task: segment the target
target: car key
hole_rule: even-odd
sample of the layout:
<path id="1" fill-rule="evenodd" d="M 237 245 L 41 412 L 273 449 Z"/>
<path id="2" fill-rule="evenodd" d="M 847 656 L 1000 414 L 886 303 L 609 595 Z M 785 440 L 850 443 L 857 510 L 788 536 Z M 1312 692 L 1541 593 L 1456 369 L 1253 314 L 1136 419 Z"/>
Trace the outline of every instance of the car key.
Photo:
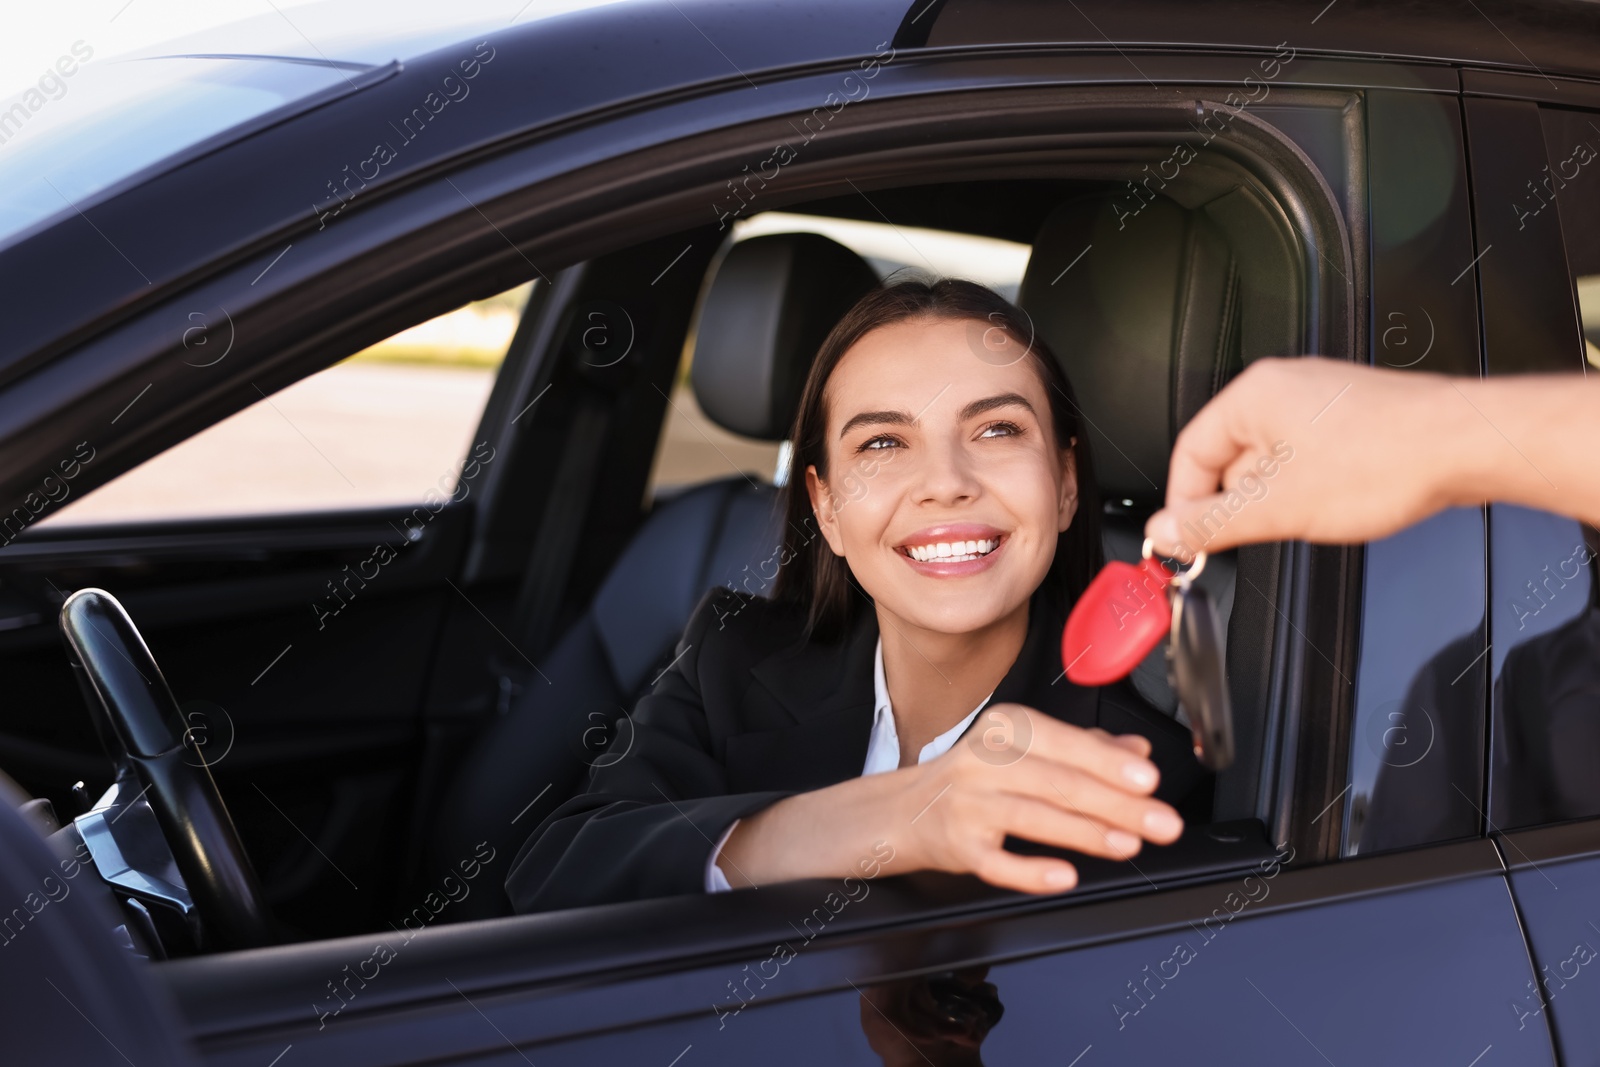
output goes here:
<path id="1" fill-rule="evenodd" d="M 1076 603 L 1063 632 L 1062 653 L 1066 676 L 1081 686 L 1105 685 L 1127 676 L 1164 637 L 1169 682 L 1189 721 L 1196 758 L 1205 766 L 1216 771 L 1229 765 L 1233 757 L 1231 710 L 1221 654 L 1220 627 L 1210 595 L 1193 582 L 1205 565 L 1205 552 L 1197 553 L 1190 568 L 1177 575 L 1153 558 L 1151 541 L 1145 540 L 1140 565 L 1112 561 L 1098 574 Z"/>
<path id="2" fill-rule="evenodd" d="M 1169 683 L 1189 720 L 1195 754 L 1201 765 L 1217 772 L 1232 764 L 1233 752 L 1231 705 L 1221 650 L 1220 627 L 1213 601 L 1206 591 L 1192 582 L 1199 565 L 1174 579 L 1171 589 L 1172 603 L 1171 634 L 1166 653 Z"/>
<path id="3" fill-rule="evenodd" d="M 1151 542 L 1146 539 L 1140 564 L 1110 561 L 1091 582 L 1074 606 L 1063 632 L 1062 655 L 1066 674 L 1076 685 L 1095 686 L 1108 684 L 1127 676 L 1171 630 L 1171 608 L 1167 591 L 1175 575 L 1151 555 Z M 1197 557 L 1196 569 L 1203 561 L 1203 554 Z"/>

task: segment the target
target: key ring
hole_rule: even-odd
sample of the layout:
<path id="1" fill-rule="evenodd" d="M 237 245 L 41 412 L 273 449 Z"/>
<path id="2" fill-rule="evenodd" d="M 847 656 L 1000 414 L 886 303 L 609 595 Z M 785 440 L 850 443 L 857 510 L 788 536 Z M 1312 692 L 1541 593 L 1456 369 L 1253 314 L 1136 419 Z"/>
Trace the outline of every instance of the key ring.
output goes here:
<path id="1" fill-rule="evenodd" d="M 1176 574 L 1173 579 L 1173 583 L 1181 589 L 1186 589 L 1191 582 L 1200 575 L 1204 568 L 1207 554 L 1203 551 L 1196 552 L 1189 568 Z M 1153 541 L 1147 537 L 1143 542 L 1141 553 L 1142 558 L 1150 560 L 1153 556 Z"/>

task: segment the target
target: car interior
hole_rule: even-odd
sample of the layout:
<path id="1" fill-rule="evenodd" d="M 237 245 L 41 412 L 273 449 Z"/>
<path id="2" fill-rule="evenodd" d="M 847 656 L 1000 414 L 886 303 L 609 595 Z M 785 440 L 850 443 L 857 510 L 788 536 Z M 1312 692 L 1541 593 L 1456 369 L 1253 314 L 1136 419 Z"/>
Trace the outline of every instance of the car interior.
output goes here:
<path id="1" fill-rule="evenodd" d="M 605 252 L 529 278 L 491 388 L 468 410 L 486 426 L 514 426 L 517 448 L 479 450 L 438 487 L 452 501 L 172 519 L 60 516 L 0 551 L 0 596 L 7 598 L 0 659 L 40 718 L 0 723 L 0 763 L 63 824 L 102 792 L 111 775 L 59 644 L 53 611 L 73 589 L 99 585 L 123 601 L 188 715 L 214 728 L 201 742 L 271 910 L 271 941 L 308 940 L 383 928 L 413 914 L 438 924 L 511 914 L 501 883 L 518 846 L 598 766 L 627 754 L 630 709 L 662 673 L 696 602 L 716 584 L 763 594 L 772 584 L 785 440 L 808 363 L 831 324 L 866 290 L 891 274 L 963 274 L 991 285 L 1025 310 L 1074 383 L 1097 457 L 1108 559 L 1138 560 L 1144 519 L 1162 502 L 1168 454 L 1179 428 L 1251 359 L 1300 350 L 1304 278 L 1280 214 L 1261 191 L 1197 170 L 1159 195 L 1105 178 L 1020 178 L 904 184 L 761 206 L 730 227 L 703 226 Z M 1278 730 L 1269 694 L 1279 627 L 1276 556 L 1265 547 L 1212 556 L 1201 578 L 1223 617 L 1237 759 L 1187 812 L 1191 821 L 1266 840 Z M 1133 674 L 1133 685 L 1151 706 L 1182 719 L 1159 646 Z M 419 910 L 475 856 L 486 872 L 445 906 Z M 319 625 L 314 640 L 280 638 L 289 620 L 304 630 L 307 601 Z M 377 577 L 360 565 L 378 543 L 394 546 Z M 163 935 L 151 956 L 195 950 Z M 472 442 L 509 440 L 465 425 Z M 195 605 L 224 589 L 227 608 Z"/>

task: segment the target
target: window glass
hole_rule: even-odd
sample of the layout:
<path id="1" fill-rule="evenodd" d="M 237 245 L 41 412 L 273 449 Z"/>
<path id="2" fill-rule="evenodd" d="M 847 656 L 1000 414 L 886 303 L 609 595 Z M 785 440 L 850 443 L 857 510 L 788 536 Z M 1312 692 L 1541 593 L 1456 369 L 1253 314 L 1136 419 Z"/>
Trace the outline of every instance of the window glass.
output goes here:
<path id="1" fill-rule="evenodd" d="M 530 291 L 531 283 L 442 315 L 395 335 L 264 399 L 155 457 L 36 524 L 41 526 L 291 512 L 413 504 L 430 491 L 452 493 L 462 460 L 469 451 L 496 374 Z"/>
<path id="2" fill-rule="evenodd" d="M 962 277 L 985 284 L 1014 302 L 1031 252 L 1030 245 L 988 237 L 939 230 L 783 212 L 764 212 L 733 224 L 731 242 L 772 233 L 807 232 L 825 235 L 860 254 L 883 277 L 901 269 L 916 274 Z M 689 378 L 695 339 L 691 331 L 686 343 L 656 452 L 646 499 L 670 494 L 674 489 L 739 473 L 772 481 L 779 465 L 781 445 L 730 433 L 707 418 L 696 403 Z"/>
<path id="3" fill-rule="evenodd" d="M 0 102 L 0 244 L 38 221 L 82 206 L 87 199 L 133 173 L 210 137 L 282 106 L 348 82 L 350 72 L 333 67 L 255 58 L 168 57 L 91 62 L 94 47 L 81 41 L 33 86 Z"/>
<path id="4" fill-rule="evenodd" d="M 1546 513 L 1496 505 L 1491 510 L 1492 637 L 1493 717 L 1490 821 L 1499 830 L 1600 815 L 1600 566 L 1600 533 L 1585 524 Z M 1549 165 L 1529 182 L 1528 199 L 1516 206 L 1520 218 L 1554 210 L 1558 215 L 1573 285 L 1573 302 L 1582 337 L 1574 330 L 1573 370 L 1593 374 L 1600 365 L 1600 171 L 1600 115 L 1550 109 L 1541 114 Z"/>

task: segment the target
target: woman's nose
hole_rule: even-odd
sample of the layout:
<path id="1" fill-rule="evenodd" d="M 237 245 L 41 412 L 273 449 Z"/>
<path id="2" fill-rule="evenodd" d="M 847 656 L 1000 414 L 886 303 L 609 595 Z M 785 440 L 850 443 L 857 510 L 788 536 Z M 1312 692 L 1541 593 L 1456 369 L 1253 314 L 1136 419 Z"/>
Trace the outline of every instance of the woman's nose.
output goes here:
<path id="1" fill-rule="evenodd" d="M 976 498 L 982 490 L 971 458 L 958 443 L 945 442 L 924 449 L 913 486 L 913 494 L 916 502 L 949 505 Z"/>

